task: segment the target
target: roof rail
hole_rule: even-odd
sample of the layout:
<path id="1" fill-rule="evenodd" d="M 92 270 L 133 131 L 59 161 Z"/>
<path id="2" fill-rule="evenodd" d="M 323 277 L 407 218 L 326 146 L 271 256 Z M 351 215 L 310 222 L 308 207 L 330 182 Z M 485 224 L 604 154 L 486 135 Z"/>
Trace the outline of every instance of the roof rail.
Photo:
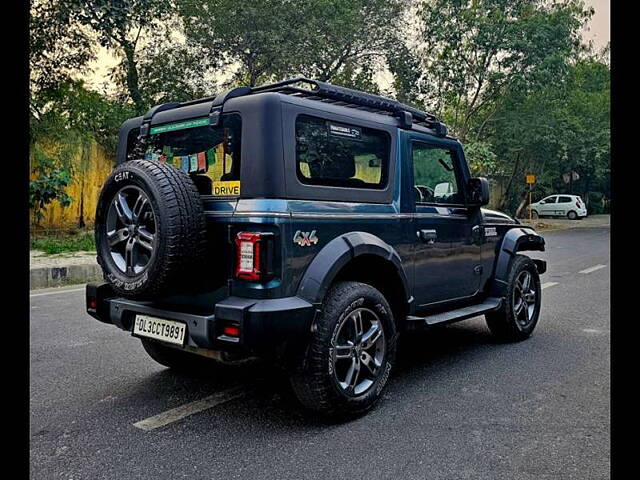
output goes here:
<path id="1" fill-rule="evenodd" d="M 434 130 L 438 136 L 447 136 L 447 126 L 439 121 L 435 115 L 425 112 L 392 99 L 302 77 L 296 77 L 279 82 L 255 87 L 239 87 L 228 90 L 218 95 L 181 103 L 163 104 L 152 108 L 144 115 L 144 123 L 149 124 L 154 114 L 160 111 L 207 102 L 212 102 L 210 117 L 213 124 L 217 124 L 222 106 L 226 100 L 237 97 L 266 92 L 277 92 L 338 105 L 355 108 L 381 114 L 390 115 L 398 118 L 401 128 L 410 128 L 414 122 Z"/>
<path id="2" fill-rule="evenodd" d="M 434 129 L 438 135 L 446 136 L 447 132 L 446 125 L 440 122 L 436 116 L 392 99 L 378 95 L 371 94 L 302 77 L 298 77 L 271 84 L 252 88 L 250 93 L 276 92 L 325 101 L 351 107 L 361 108 L 375 113 L 390 114 L 399 118 L 402 128 L 410 128 L 414 122 Z"/>

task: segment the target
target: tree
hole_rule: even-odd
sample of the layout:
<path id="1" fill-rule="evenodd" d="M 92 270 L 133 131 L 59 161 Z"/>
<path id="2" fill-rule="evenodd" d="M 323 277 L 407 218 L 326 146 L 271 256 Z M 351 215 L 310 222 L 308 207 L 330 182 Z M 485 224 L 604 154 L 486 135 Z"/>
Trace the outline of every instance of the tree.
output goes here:
<path id="1" fill-rule="evenodd" d="M 169 35 L 168 25 L 161 22 L 170 18 L 173 6 L 171 0 L 66 0 L 64 3 L 66 7 L 65 12 L 75 22 L 91 29 L 95 34 L 100 45 L 113 50 L 122 56 L 121 69 L 122 75 L 116 76 L 124 85 L 128 96 L 134 104 L 136 113 L 142 114 L 148 106 L 145 101 L 140 86 L 140 81 L 138 67 L 138 49 L 141 39 L 146 34 L 159 33 L 165 36 Z"/>
<path id="2" fill-rule="evenodd" d="M 188 46 L 200 49 L 203 55 L 202 70 L 207 73 L 218 68 L 234 70 L 229 83 L 253 86 L 266 82 L 300 74 L 321 80 L 356 86 L 377 87 L 372 79 L 377 69 L 376 61 L 383 58 L 401 13 L 407 4 L 407 0 L 248 0 L 241 2 L 234 0 L 179 0 L 178 5 Z"/>
<path id="3" fill-rule="evenodd" d="M 464 141 L 470 134 L 477 139 L 482 139 L 484 127 L 501 103 L 506 91 L 513 89 L 525 90 L 544 83 L 555 82 L 563 74 L 573 53 L 580 44 L 580 28 L 594 11 L 584 8 L 582 0 L 571 0 L 561 3 L 536 0 L 424 0 L 420 9 L 422 24 L 421 37 L 423 41 L 420 88 L 426 94 L 425 101 L 429 108 L 444 115 L 454 132 Z"/>
<path id="4" fill-rule="evenodd" d="M 496 164 L 493 173 L 506 179 L 506 193 L 500 208 L 514 209 L 527 192 L 523 182 L 525 173 L 536 173 L 536 196 L 541 197 L 551 193 L 568 193 L 581 194 L 587 202 L 589 191 L 608 192 L 608 177 L 610 170 L 610 99 L 609 68 L 603 61 L 593 56 L 581 56 L 573 60 L 561 82 L 556 84 L 542 85 L 531 91 L 510 90 L 503 99 L 492 120 L 487 124 L 486 133 L 496 154 Z M 581 179 L 569 186 L 563 182 L 562 174 L 577 170 Z"/>
<path id="5" fill-rule="evenodd" d="M 95 58 L 95 52 L 91 38 L 85 30 L 78 28 L 72 19 L 71 13 L 63 0 L 36 0 L 31 4 L 30 13 L 29 58 L 30 78 L 30 114 L 36 116 L 41 115 L 49 100 L 49 95 L 53 95 L 60 84 L 70 79 L 75 75 L 86 70 L 87 63 Z"/>

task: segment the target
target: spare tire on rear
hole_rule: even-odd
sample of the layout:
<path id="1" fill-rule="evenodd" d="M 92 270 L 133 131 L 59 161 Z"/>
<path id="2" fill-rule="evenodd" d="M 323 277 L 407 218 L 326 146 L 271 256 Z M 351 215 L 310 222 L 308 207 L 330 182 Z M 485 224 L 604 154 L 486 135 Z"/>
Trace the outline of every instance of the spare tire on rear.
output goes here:
<path id="1" fill-rule="evenodd" d="M 194 275 L 206 254 L 206 224 L 201 199 L 195 184 L 187 174 L 167 164 L 145 160 L 132 160 L 121 164 L 115 168 L 104 184 L 97 206 L 95 226 L 95 233 L 98 258 L 106 279 L 118 294 L 133 298 L 147 298 L 185 290 L 198 275 Z"/>

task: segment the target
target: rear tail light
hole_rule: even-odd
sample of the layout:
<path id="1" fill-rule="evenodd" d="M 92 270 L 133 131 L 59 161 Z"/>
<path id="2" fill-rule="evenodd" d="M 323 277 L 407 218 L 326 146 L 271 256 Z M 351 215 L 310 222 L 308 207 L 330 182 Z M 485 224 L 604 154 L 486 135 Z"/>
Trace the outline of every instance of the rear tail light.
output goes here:
<path id="1" fill-rule="evenodd" d="M 270 263 L 267 239 L 274 235 L 270 233 L 241 232 L 237 234 L 235 241 L 237 254 L 235 274 L 238 279 L 253 281 L 260 281 L 265 280 L 270 275 L 269 268 Z"/>
<path id="2" fill-rule="evenodd" d="M 235 324 L 228 324 L 223 326 L 222 330 L 222 334 L 226 336 L 233 337 L 237 338 L 240 337 L 240 329 L 239 325 Z"/>
<path id="3" fill-rule="evenodd" d="M 576 201 L 576 207 L 578 208 L 582 207 L 581 206 L 579 201 Z"/>

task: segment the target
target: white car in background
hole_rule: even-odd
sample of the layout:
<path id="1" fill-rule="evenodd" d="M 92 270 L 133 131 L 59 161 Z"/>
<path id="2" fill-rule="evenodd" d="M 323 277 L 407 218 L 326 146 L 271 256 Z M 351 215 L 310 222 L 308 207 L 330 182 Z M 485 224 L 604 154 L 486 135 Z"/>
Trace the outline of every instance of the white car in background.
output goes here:
<path id="1" fill-rule="evenodd" d="M 532 217 L 535 218 L 546 216 L 559 216 L 566 217 L 572 220 L 583 218 L 587 216 L 587 210 L 584 202 L 578 195 L 565 195 L 558 194 L 551 195 L 535 203 L 531 204 L 532 213 Z"/>

